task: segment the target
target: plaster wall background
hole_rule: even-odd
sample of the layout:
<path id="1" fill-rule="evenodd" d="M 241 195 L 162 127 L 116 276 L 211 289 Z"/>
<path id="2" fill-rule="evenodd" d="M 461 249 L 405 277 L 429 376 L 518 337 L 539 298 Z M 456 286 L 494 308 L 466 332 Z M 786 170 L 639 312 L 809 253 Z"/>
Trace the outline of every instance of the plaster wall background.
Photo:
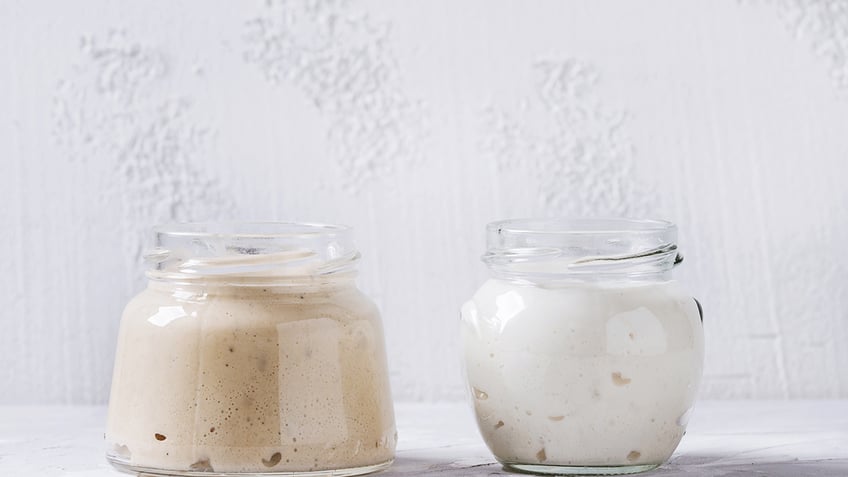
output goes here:
<path id="1" fill-rule="evenodd" d="M 337 222 L 354 225 L 362 254 L 360 285 L 381 307 L 386 327 L 394 396 L 400 401 L 462 400 L 457 327 L 458 307 L 487 276 L 481 262 L 485 222 L 506 217 L 577 215 L 656 217 L 676 221 L 686 262 L 675 273 L 704 304 L 707 348 L 704 398 L 848 398 L 848 191 L 848 4 L 838 1 L 504 1 L 186 1 L 110 2 L 103 0 L 64 2 L 22 1 L 0 2 L 0 278 L 0 403 L 103 403 L 107 398 L 119 315 L 125 302 L 144 285 L 141 255 L 147 228 L 156 223 L 190 220 L 283 220 Z"/>

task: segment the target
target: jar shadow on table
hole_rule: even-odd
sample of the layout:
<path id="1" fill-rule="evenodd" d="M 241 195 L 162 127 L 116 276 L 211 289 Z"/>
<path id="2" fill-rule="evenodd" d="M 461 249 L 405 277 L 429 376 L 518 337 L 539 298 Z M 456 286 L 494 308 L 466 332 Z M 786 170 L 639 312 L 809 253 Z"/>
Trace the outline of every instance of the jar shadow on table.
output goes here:
<path id="1" fill-rule="evenodd" d="M 745 462 L 736 455 L 706 454 L 684 454 L 672 458 L 670 462 L 651 472 L 637 475 L 671 477 L 737 477 L 756 475 L 760 475 L 772 477 L 842 477 L 848 475 L 848 459 L 825 459 Z"/>
<path id="2" fill-rule="evenodd" d="M 762 462 L 746 463 L 735 460 L 731 462 L 723 462 L 732 457 L 724 455 L 686 454 L 674 457 L 670 462 L 653 471 L 633 475 L 649 477 L 657 476 L 668 477 L 736 477 L 762 475 L 772 477 L 843 477 L 848 475 L 848 459 L 832 459 L 805 461 Z M 475 463 L 471 462 L 467 465 L 452 460 L 420 456 L 408 456 L 398 455 L 393 466 L 387 471 L 376 475 L 389 477 L 394 476 L 439 476 L 443 477 L 458 476 L 525 475 L 508 471 L 495 461 Z"/>
<path id="3" fill-rule="evenodd" d="M 485 459 L 465 458 L 458 460 L 458 456 L 454 455 L 438 458 L 430 456 L 405 455 L 399 452 L 392 467 L 379 475 L 388 477 L 397 476 L 437 476 L 441 477 L 464 476 L 517 475 L 504 470 L 501 465 L 492 458 Z"/>

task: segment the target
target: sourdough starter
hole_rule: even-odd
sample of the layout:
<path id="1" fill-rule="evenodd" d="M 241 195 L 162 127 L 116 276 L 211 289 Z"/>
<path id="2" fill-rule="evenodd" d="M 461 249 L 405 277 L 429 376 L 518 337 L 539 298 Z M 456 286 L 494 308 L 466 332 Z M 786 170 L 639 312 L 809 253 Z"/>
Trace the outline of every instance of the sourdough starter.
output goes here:
<path id="1" fill-rule="evenodd" d="M 375 306 L 354 287 L 352 280 L 338 280 L 313 286 L 238 286 L 238 277 L 223 285 L 177 285 L 156 281 L 130 302 L 123 313 L 116 359 L 106 437 L 110 459 L 123 466 L 184 471 L 248 472 L 252 473 L 355 468 L 391 462 L 395 451 L 396 437 L 380 320 Z"/>
<path id="2" fill-rule="evenodd" d="M 488 281 L 462 309 L 466 373 L 481 435 L 498 460 L 505 463 L 575 466 L 631 466 L 659 464 L 667 460 L 682 438 L 699 383 L 703 357 L 703 340 L 697 304 L 672 282 L 605 284 L 582 282 L 548 288 L 493 279 Z"/>

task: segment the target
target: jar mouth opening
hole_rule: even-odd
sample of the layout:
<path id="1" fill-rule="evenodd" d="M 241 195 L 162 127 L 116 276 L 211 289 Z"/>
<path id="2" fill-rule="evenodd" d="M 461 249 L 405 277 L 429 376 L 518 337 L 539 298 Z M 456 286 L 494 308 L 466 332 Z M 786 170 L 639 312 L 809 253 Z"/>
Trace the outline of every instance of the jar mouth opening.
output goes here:
<path id="1" fill-rule="evenodd" d="M 677 228 L 673 223 L 664 220 L 620 218 L 524 218 L 496 221 L 487 225 L 487 250 L 482 259 L 496 276 L 531 280 L 568 278 L 587 279 L 607 279 L 615 277 L 641 277 L 647 279 L 667 276 L 670 269 L 682 261 L 682 257 L 677 251 Z"/>
<path id="2" fill-rule="evenodd" d="M 551 234 L 574 235 L 600 234 L 615 235 L 659 233 L 676 229 L 675 225 L 669 221 L 654 219 L 611 218 L 524 218 L 503 220 L 492 222 L 487 225 L 487 231 L 511 234 Z"/>
<path id="3" fill-rule="evenodd" d="M 353 242 L 352 229 L 348 226 L 316 223 L 270 222 L 234 223 L 180 223 L 155 226 L 153 230 L 153 245 L 144 256 L 150 267 L 147 276 L 155 280 L 182 281 L 216 281 L 252 283 L 275 281 L 290 281 L 299 277 L 336 276 L 350 276 L 360 256 Z"/>
<path id="4" fill-rule="evenodd" d="M 351 233 L 353 228 L 345 225 L 306 222 L 302 223 L 294 222 L 226 222 L 222 223 L 202 222 L 189 222 L 157 225 L 153 227 L 153 235 L 193 238 L 215 237 L 220 238 L 251 238 L 258 239 L 335 237 Z"/>

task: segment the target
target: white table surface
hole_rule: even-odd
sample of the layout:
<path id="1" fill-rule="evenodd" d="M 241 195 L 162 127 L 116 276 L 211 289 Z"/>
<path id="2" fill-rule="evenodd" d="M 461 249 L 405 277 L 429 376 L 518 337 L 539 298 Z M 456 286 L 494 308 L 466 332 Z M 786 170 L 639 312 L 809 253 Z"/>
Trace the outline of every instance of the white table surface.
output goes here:
<path id="1" fill-rule="evenodd" d="M 838 401 L 732 401 L 699 403 L 690 423 L 689 430 L 671 461 L 658 470 L 640 475 L 649 476 L 772 476 L 848 476 L 848 400 Z M 0 476 L 5 477 L 119 477 L 123 475 L 111 469 L 103 458 L 103 441 L 104 407 L 0 407 Z M 399 436 L 397 459 L 391 470 L 378 475 L 382 477 L 419 475 L 434 476 L 472 476 L 509 475 L 493 459 L 479 437 L 470 411 L 464 404 L 398 404 L 396 408 Z"/>

